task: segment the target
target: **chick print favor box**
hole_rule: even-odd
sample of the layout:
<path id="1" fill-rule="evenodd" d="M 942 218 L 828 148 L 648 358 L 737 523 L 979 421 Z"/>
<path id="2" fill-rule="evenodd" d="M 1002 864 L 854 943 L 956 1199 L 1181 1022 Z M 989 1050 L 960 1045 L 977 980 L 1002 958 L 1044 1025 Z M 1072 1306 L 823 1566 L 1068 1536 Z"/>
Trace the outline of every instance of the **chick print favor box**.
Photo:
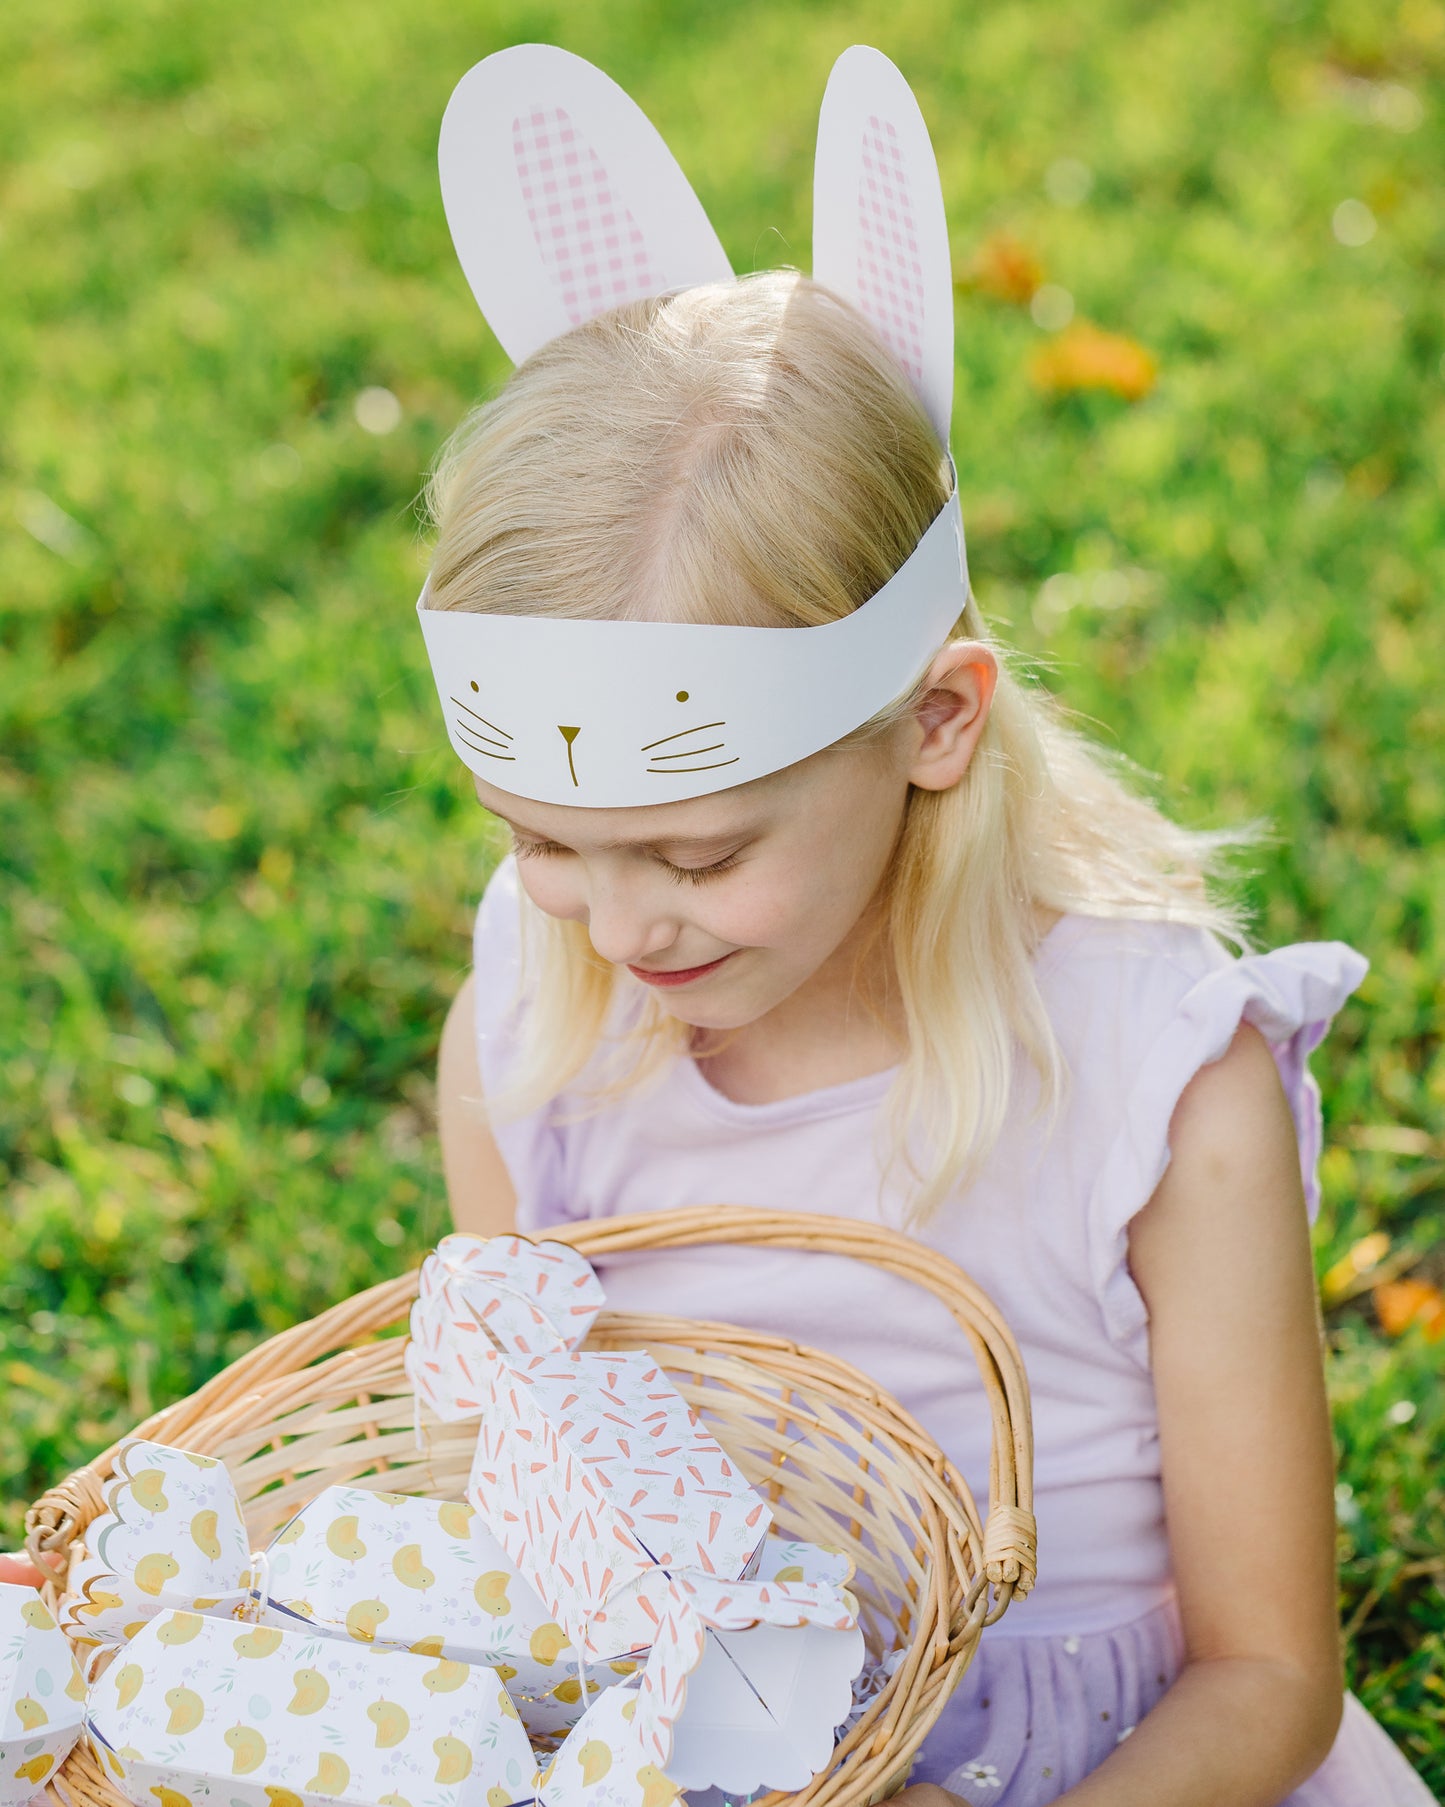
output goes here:
<path id="1" fill-rule="evenodd" d="M 63 1629 L 84 1643 L 115 1642 L 133 1635 L 144 1621 L 166 1610 L 180 1609 L 226 1616 L 248 1599 L 251 1585 L 249 1541 L 241 1507 L 227 1469 L 216 1458 L 139 1439 L 129 1439 L 117 1450 L 114 1478 L 105 1489 L 106 1507 L 87 1528 L 82 1556 L 72 1565 L 62 1616 Z"/>
<path id="2" fill-rule="evenodd" d="M 0 1807 L 19 1807 L 39 1793 L 61 1765 L 81 1733 L 86 1688 L 66 1638 L 33 1587 L 0 1583 Z"/>
<path id="3" fill-rule="evenodd" d="M 177 1611 L 149 1622 L 116 1656 L 92 1687 L 87 1725 L 98 1762 L 137 1807 L 185 1807 L 204 1799 L 234 1807 L 334 1807 L 339 1800 L 362 1807 L 508 1807 L 533 1795 L 534 1760 L 523 1726 L 495 1671 L 439 1658 L 350 1647 L 331 1639 Z"/>
<path id="4" fill-rule="evenodd" d="M 494 1667 L 517 1704 L 529 1733 L 544 1738 L 571 1728 L 585 1705 L 571 1643 L 470 1505 L 344 1486 L 327 1488 L 277 1533 L 259 1566 L 269 1600 L 264 1621 L 293 1630 L 309 1629 L 385 1649 L 406 1650 Z"/>

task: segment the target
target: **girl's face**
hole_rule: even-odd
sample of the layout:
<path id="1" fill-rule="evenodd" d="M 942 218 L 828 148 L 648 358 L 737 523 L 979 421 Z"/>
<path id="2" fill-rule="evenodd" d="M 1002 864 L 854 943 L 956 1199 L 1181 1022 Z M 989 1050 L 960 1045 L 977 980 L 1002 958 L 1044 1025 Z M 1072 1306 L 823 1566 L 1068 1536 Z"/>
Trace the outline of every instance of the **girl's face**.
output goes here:
<path id="1" fill-rule="evenodd" d="M 665 1010 L 689 1025 L 712 1030 L 735 1029 L 757 1021 L 806 983 L 863 925 L 898 838 L 908 787 L 907 774 L 888 742 L 829 749 L 777 774 L 708 797 L 632 808 L 594 809 L 529 802 L 477 779 L 477 795 L 512 830 L 521 881 L 531 901 L 551 916 L 585 923 L 594 951 L 652 990 Z"/>
<path id="2" fill-rule="evenodd" d="M 707 797 L 631 808 L 597 809 L 529 802 L 476 779 L 477 797 L 512 829 L 522 884 L 532 901 L 549 916 L 585 923 L 594 951 L 652 990 L 664 1009 L 684 1023 L 707 1030 L 741 1029 L 767 1015 L 833 962 L 845 986 L 852 985 L 851 961 L 861 947 L 901 829 L 909 787 L 946 790 L 962 778 L 986 720 L 998 669 L 991 650 L 975 641 L 944 647 L 931 667 L 917 712 L 873 743 L 832 747 L 776 774 Z"/>

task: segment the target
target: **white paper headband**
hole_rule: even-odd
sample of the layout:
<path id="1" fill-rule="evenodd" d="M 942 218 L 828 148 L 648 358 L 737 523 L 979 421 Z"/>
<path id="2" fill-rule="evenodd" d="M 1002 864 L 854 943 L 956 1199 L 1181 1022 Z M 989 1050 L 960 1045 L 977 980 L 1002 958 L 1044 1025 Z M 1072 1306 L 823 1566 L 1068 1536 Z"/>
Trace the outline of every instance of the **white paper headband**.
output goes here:
<path id="1" fill-rule="evenodd" d="M 962 613 L 968 593 L 963 528 L 955 491 L 896 575 L 852 614 L 815 628 L 775 629 L 477 614 L 431 609 L 425 587 L 417 608 L 452 745 L 466 766 L 504 791 L 540 802 L 627 807 L 708 794 L 784 768 L 833 743 L 876 714 L 918 679 Z M 481 309 L 508 354 L 519 361 L 556 336 L 623 303 L 731 277 L 732 270 L 703 210 L 660 136 L 618 85 L 583 60 L 552 46 L 524 45 L 489 56 L 458 83 L 444 116 L 439 155 L 444 206 L 459 259 Z M 952 281 L 942 194 L 928 133 L 907 82 L 877 50 L 854 46 L 835 63 L 822 104 L 815 168 L 815 278 L 868 316 L 909 376 L 944 444 L 948 444 L 953 376 Z"/>

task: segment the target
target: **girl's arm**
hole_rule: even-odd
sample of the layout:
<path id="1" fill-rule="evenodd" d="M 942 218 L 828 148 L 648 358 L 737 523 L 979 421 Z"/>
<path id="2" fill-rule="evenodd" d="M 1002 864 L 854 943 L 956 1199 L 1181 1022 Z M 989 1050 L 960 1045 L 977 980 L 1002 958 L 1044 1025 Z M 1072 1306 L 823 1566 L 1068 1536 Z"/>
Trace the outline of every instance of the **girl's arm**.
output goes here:
<path id="1" fill-rule="evenodd" d="M 1201 1070 L 1184 1091 L 1170 1124 L 1171 1166 L 1130 1229 L 1130 1267 L 1149 1309 L 1167 1521 L 1187 1651 L 1186 1667 L 1158 1705 L 1088 1778 L 1058 1798 L 1061 1807 L 1275 1807 L 1328 1756 L 1341 1716 L 1343 1693 L 1337 1614 L 1332 1448 L 1322 1366 L 1321 1335 L 1295 1131 L 1272 1056 L 1260 1034 L 1246 1025 L 1221 1060 Z M 907 1790 L 910 1807 L 950 1800 L 944 1790 Z"/>
<path id="2" fill-rule="evenodd" d="M 485 1236 L 505 1234 L 516 1228 L 516 1198 L 505 1164 L 484 1119 L 482 1085 L 477 1062 L 473 976 L 469 975 L 455 998 L 446 1019 L 438 1057 L 438 1119 L 445 1178 L 455 1229 Z"/>

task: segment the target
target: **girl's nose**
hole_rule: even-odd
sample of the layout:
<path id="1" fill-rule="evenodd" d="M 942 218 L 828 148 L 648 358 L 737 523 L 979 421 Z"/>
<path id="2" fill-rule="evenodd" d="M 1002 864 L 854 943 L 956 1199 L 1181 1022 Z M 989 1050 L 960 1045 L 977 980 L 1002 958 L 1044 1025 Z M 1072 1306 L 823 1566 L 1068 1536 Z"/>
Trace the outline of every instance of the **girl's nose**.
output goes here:
<path id="1" fill-rule="evenodd" d="M 595 886 L 591 897 L 587 924 L 589 937 L 595 952 L 613 964 L 636 964 L 668 948 L 676 940 L 678 924 L 669 912 L 651 907 L 645 893 L 611 886 Z"/>

